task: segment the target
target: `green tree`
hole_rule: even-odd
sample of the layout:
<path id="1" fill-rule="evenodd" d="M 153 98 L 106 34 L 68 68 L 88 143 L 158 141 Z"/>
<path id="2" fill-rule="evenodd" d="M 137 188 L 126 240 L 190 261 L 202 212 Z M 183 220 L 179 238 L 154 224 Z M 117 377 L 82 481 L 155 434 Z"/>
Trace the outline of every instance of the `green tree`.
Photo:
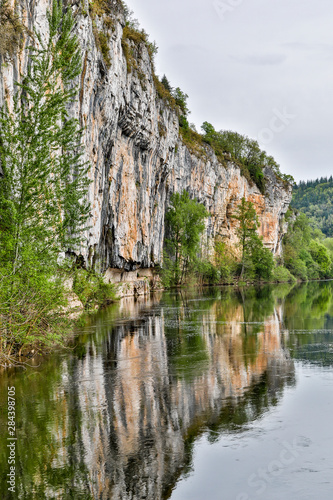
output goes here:
<path id="1" fill-rule="evenodd" d="M 262 241 L 258 234 L 259 223 L 255 208 L 252 202 L 248 201 L 243 197 L 237 209 L 236 214 L 232 216 L 238 223 L 236 231 L 239 241 L 241 253 L 241 264 L 240 279 L 245 273 L 248 277 L 268 280 L 271 276 L 274 263 L 273 256 L 269 249 L 265 248 Z"/>
<path id="2" fill-rule="evenodd" d="M 78 87 L 72 83 L 81 71 L 81 55 L 78 40 L 72 33 L 74 21 L 69 7 L 64 15 L 62 2 L 53 1 L 52 11 L 47 14 L 49 33 L 47 40 L 39 33 L 35 33 L 36 46 L 30 48 L 31 62 L 22 83 L 17 83 L 12 110 L 6 103 L 0 113 L 0 154 L 3 176 L 0 181 L 0 277 L 2 281 L 0 314 L 3 330 L 17 340 L 40 330 L 41 321 L 51 309 L 55 307 L 61 298 L 59 283 L 56 275 L 60 252 L 78 249 L 89 215 L 89 206 L 87 199 L 88 178 L 87 174 L 88 166 L 82 159 L 83 151 L 81 144 L 82 133 L 77 120 L 69 116 L 68 107 L 78 96 Z M 50 325 L 45 319 L 45 332 Z"/>
<path id="3" fill-rule="evenodd" d="M 321 278 L 326 278 L 330 276 L 330 272 L 332 263 L 329 253 L 328 249 L 322 244 L 317 241 L 312 240 L 309 246 L 309 250 L 312 257 L 315 262 L 319 268 L 319 274 Z"/>
<path id="4" fill-rule="evenodd" d="M 251 250 L 253 245 L 253 241 L 257 236 L 257 230 L 259 226 L 258 218 L 254 207 L 253 203 L 248 201 L 243 197 L 237 209 L 237 213 L 231 217 L 238 221 L 238 226 L 236 231 L 239 241 L 241 253 L 241 268 L 240 279 L 242 277 L 246 268 L 250 266 L 251 260 Z"/>
<path id="5" fill-rule="evenodd" d="M 173 91 L 172 87 L 167 77 L 166 76 L 165 74 L 162 78 L 161 82 L 167 91 L 171 94 Z"/>
<path id="6" fill-rule="evenodd" d="M 186 118 L 190 112 L 188 107 L 187 100 L 189 96 L 185 93 L 178 87 L 174 89 L 172 94 L 174 98 L 176 103 L 179 107 L 182 113 Z"/>
<path id="7" fill-rule="evenodd" d="M 200 249 L 200 237 L 204 230 L 205 226 L 204 220 L 209 214 L 203 205 L 196 200 L 191 200 L 188 193 L 184 190 L 182 194 L 174 193 L 171 197 L 171 205 L 166 215 L 166 219 L 168 224 L 168 238 L 166 238 L 166 245 L 170 258 L 166 260 L 167 266 L 171 267 L 171 280 L 174 284 L 178 285 L 183 283 L 191 265 L 195 260 Z"/>
<path id="8" fill-rule="evenodd" d="M 250 246 L 251 250 L 251 259 L 256 279 L 267 281 L 271 279 L 272 273 L 274 266 L 274 260 L 272 252 L 268 248 L 264 247 L 262 240 L 257 234 L 253 238 Z"/>

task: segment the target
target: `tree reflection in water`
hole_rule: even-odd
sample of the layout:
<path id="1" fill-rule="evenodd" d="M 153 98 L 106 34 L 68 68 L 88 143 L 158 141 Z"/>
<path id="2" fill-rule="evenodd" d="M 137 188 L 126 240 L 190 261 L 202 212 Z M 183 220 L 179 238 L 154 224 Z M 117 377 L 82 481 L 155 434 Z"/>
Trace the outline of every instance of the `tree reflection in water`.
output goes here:
<path id="1" fill-rule="evenodd" d="M 205 433 L 213 443 L 226 433 L 245 432 L 249 425 L 278 403 L 285 387 L 295 383 L 293 357 L 331 363 L 332 327 L 332 282 L 292 287 L 288 285 L 237 290 L 226 288 L 165 294 L 148 299 L 125 300 L 92 318 L 77 338 L 75 350 L 52 355 L 40 368 L 26 372 L 4 373 L 0 388 L 3 399 L 8 385 L 15 385 L 17 394 L 18 462 L 17 486 L 19 498 L 132 499 L 151 499 L 168 498 L 178 478 L 191 470 L 193 448 L 198 437 Z M 2 479 L 0 497 L 6 499 L 6 448 L 2 446 L 0 458 Z M 1 414 L 1 430 L 5 435 L 6 417 Z"/>

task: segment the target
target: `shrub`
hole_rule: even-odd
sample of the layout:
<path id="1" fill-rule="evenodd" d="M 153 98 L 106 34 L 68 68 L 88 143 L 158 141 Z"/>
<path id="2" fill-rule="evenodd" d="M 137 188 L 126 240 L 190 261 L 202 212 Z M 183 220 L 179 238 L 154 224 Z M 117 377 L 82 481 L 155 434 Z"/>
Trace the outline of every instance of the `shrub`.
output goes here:
<path id="1" fill-rule="evenodd" d="M 252 258 L 254 262 L 255 274 L 258 279 L 267 281 L 271 279 L 271 277 L 274 265 L 274 261 L 272 252 L 267 248 L 264 247 L 261 240 L 258 239 L 257 249 L 252 254 Z"/>
<path id="2" fill-rule="evenodd" d="M 96 36 L 98 44 L 103 56 L 103 59 L 108 69 L 111 65 L 111 62 L 109 50 L 109 43 L 110 37 L 103 32 L 102 31 L 98 31 L 97 33 L 96 31 Z"/>
<path id="3" fill-rule="evenodd" d="M 166 103 L 173 109 L 177 108 L 176 107 L 176 104 L 175 100 L 168 89 L 163 85 L 163 83 L 159 81 L 158 77 L 154 74 L 153 78 L 156 91 L 159 98 Z"/>
<path id="4" fill-rule="evenodd" d="M 218 268 L 214 266 L 211 262 L 202 260 L 196 262 L 195 271 L 195 273 L 201 281 L 205 284 L 215 284 L 219 283 L 221 277 Z"/>
<path id="5" fill-rule="evenodd" d="M 215 264 L 219 272 L 221 282 L 227 283 L 234 280 L 233 279 L 237 277 L 238 263 L 232 251 L 226 244 L 221 241 L 217 240 L 215 243 L 215 254 L 214 258 L 215 260 Z"/>
<path id="6" fill-rule="evenodd" d="M 138 25 L 131 23 L 127 23 L 123 30 L 122 43 L 123 52 L 126 59 L 128 74 L 134 69 L 138 69 L 137 60 L 134 53 L 134 48 L 139 49 L 140 45 L 144 44 L 148 51 L 149 56 L 154 69 L 154 57 L 158 50 L 156 42 L 150 42 L 148 35 L 144 30 L 139 30 Z"/>
<path id="7" fill-rule="evenodd" d="M 311 256 L 318 266 L 319 270 L 320 277 L 325 278 L 329 276 L 329 274 L 332 262 L 328 250 L 325 246 L 318 242 L 313 239 L 310 244 L 309 249 Z"/>
<path id="8" fill-rule="evenodd" d="M 288 263 L 288 268 L 290 271 L 295 277 L 304 281 L 308 281 L 307 267 L 304 261 L 303 261 L 299 258 L 293 258 L 295 259 L 291 259 Z"/>
<path id="9" fill-rule="evenodd" d="M 74 276 L 73 289 L 83 304 L 85 309 L 89 310 L 97 306 L 100 307 L 104 306 L 116 300 L 116 296 L 113 284 L 108 284 L 104 282 L 103 277 L 92 272 L 88 272 L 85 270 L 81 269 L 76 271 Z"/>
<path id="10" fill-rule="evenodd" d="M 290 283 L 296 282 L 296 278 L 292 275 L 288 269 L 282 266 L 277 266 L 279 267 L 274 268 L 272 273 L 272 277 L 271 277 L 273 282 L 282 283 L 283 283 L 292 282 Z"/>

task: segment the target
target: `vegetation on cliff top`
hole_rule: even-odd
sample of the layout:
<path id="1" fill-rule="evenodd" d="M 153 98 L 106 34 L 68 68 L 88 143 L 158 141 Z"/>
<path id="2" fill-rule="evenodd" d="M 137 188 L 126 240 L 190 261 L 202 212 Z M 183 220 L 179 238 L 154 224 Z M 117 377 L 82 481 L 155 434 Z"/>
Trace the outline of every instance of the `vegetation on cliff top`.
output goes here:
<path id="1" fill-rule="evenodd" d="M 207 156 L 207 145 L 212 147 L 219 161 L 227 168 L 228 161 L 232 161 L 240 167 L 241 173 L 250 183 L 255 183 L 263 195 L 265 192 L 265 180 L 264 169 L 269 166 L 274 172 L 278 180 L 282 181 L 286 185 L 291 185 L 294 181 L 292 176 L 281 173 L 280 168 L 276 161 L 264 151 L 260 149 L 258 142 L 236 132 L 224 130 L 216 131 L 213 125 L 207 122 L 203 123 L 202 127 L 203 135 L 197 132 L 194 125 L 189 123 L 188 116 L 190 112 L 187 103 L 188 95 L 179 88 L 173 89 L 165 75 L 159 84 L 164 87 L 164 92 L 167 96 L 171 96 L 176 107 L 179 111 L 179 117 L 180 133 L 183 141 L 191 151 L 200 156 Z"/>

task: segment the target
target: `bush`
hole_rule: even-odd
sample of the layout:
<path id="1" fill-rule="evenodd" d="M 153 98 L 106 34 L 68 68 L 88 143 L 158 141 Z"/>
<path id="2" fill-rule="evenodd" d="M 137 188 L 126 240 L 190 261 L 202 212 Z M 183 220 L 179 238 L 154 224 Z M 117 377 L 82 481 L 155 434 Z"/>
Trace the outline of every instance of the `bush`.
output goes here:
<path id="1" fill-rule="evenodd" d="M 93 28 L 96 44 L 97 46 L 100 50 L 102 54 L 103 58 L 104 61 L 107 68 L 110 68 L 111 64 L 111 61 L 109 49 L 109 43 L 110 37 L 102 31 L 98 31 L 95 27 Z"/>
<path id="2" fill-rule="evenodd" d="M 221 278 L 220 273 L 217 267 L 214 266 L 211 262 L 207 261 L 198 261 L 196 264 L 196 273 L 197 275 L 204 284 L 211 284 L 211 285 L 219 283 Z"/>
<path id="3" fill-rule="evenodd" d="M 38 263 L 30 259 L 29 265 L 18 274 L 13 276 L 9 274 L 7 268 L 0 268 L 0 279 L 1 283 L 0 292 L 0 364 L 7 361 L 11 361 L 11 355 L 20 355 L 23 348 L 26 352 L 32 349 L 38 350 L 42 347 L 49 347 L 54 344 L 61 344 L 70 327 L 70 322 L 61 312 L 63 307 L 66 307 L 66 295 L 64 290 L 62 277 L 58 270 L 50 269 L 48 275 L 38 269 Z"/>
<path id="4" fill-rule="evenodd" d="M 129 23 L 127 23 L 123 30 L 122 43 L 123 52 L 126 59 L 128 73 L 130 73 L 133 69 L 137 69 L 137 58 L 135 57 L 134 50 L 139 48 L 141 44 L 144 44 L 148 51 L 149 56 L 154 69 L 154 57 L 158 50 L 157 46 L 155 42 L 150 42 L 148 35 L 144 30 L 139 30 L 138 25 Z M 132 41 L 132 44 L 128 43 Z"/>
<path id="5" fill-rule="evenodd" d="M 290 271 L 295 277 L 304 281 L 308 281 L 307 267 L 304 261 L 303 261 L 299 258 L 295 258 L 290 260 L 288 264 L 288 268 Z"/>
<path id="6" fill-rule="evenodd" d="M 282 266 L 279 266 L 274 269 L 273 270 L 271 278 L 273 282 L 281 283 L 285 283 L 290 282 L 292 283 L 297 281 L 295 277 L 292 275 L 288 269 Z"/>
<path id="7" fill-rule="evenodd" d="M 181 115 L 179 118 L 179 125 L 185 130 L 183 131 L 188 131 L 190 127 L 189 123 L 186 117 L 187 116 Z"/>
<path id="8" fill-rule="evenodd" d="M 154 74 L 153 78 L 156 91 L 159 98 L 166 103 L 173 109 L 177 108 L 176 107 L 176 102 L 170 92 L 163 83 L 159 81 L 158 77 Z"/>
<path id="9" fill-rule="evenodd" d="M 102 307 L 117 300 L 113 284 L 108 284 L 104 282 L 103 277 L 92 272 L 88 272 L 82 269 L 76 271 L 72 288 L 83 304 L 85 309 L 88 310 L 98 307 Z"/>
<path id="10" fill-rule="evenodd" d="M 330 271 L 332 263 L 328 249 L 324 245 L 314 240 L 309 244 L 309 249 L 311 256 L 315 262 L 318 266 L 319 274 L 321 278 L 325 278 L 329 276 Z"/>

